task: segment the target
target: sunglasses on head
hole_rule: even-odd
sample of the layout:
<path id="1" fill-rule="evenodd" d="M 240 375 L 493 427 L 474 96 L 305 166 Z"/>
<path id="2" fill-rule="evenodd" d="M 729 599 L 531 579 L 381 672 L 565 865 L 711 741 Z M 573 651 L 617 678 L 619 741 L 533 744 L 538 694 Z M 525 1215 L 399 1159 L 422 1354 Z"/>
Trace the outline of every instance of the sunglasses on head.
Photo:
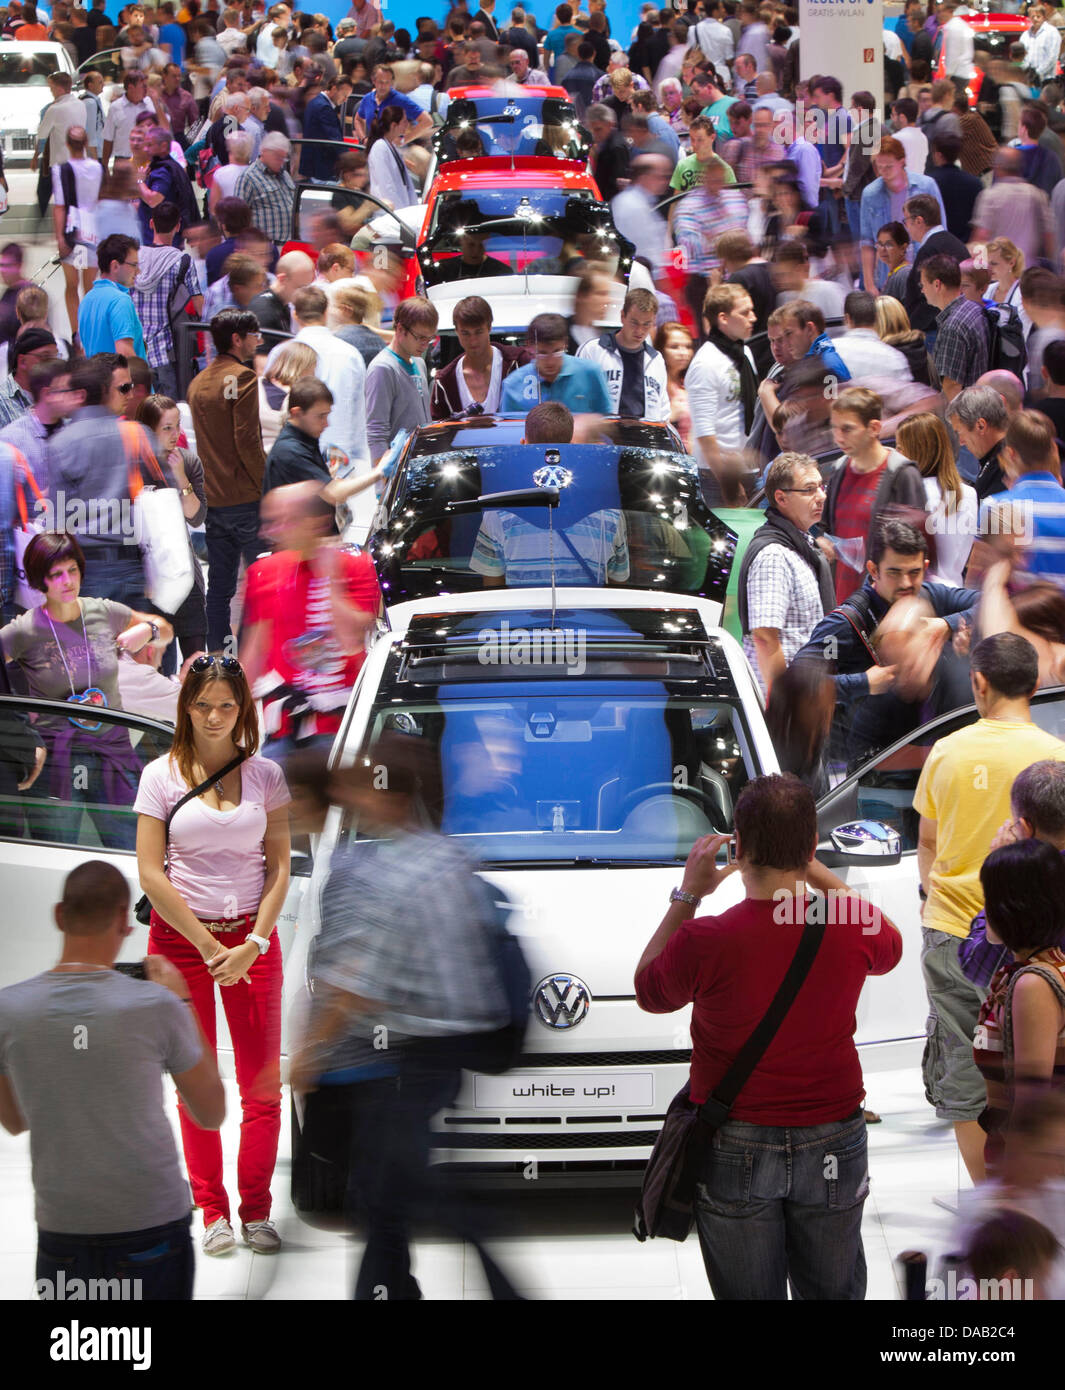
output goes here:
<path id="1" fill-rule="evenodd" d="M 216 666 L 227 675 L 238 675 L 243 677 L 243 670 L 238 660 L 232 657 L 218 657 L 207 653 L 196 658 L 190 666 L 190 670 L 195 673 L 200 674 Z"/>

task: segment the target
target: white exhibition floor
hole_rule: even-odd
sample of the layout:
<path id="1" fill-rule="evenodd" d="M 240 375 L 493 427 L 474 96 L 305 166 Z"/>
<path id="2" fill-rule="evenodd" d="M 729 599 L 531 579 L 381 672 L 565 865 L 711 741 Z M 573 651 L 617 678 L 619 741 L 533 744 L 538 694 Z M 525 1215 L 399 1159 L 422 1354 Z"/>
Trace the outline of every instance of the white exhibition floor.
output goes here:
<path id="1" fill-rule="evenodd" d="M 489 1200 L 503 1214 L 510 1233 L 491 1248 L 525 1296 L 531 1299 L 706 1299 L 710 1297 L 695 1234 L 681 1245 L 663 1239 L 640 1245 L 629 1232 L 633 1196 L 629 1189 L 493 1190 Z M 903 1250 L 915 1248 L 942 1253 L 950 1242 L 951 1217 L 932 1198 L 956 1195 L 961 1170 L 950 1125 L 937 1120 L 924 1098 L 918 1069 L 870 1073 L 868 1102 L 884 1122 L 869 1128 L 871 1191 L 865 1210 L 863 1233 L 869 1273 L 869 1299 L 898 1299 L 894 1259 Z M 360 1242 L 339 1232 L 309 1226 L 293 1209 L 289 1199 L 288 1096 L 285 1090 L 280 1158 L 274 1183 L 274 1216 L 286 1247 L 277 1257 L 254 1255 L 242 1246 L 226 1257 L 204 1257 L 197 1246 L 197 1299 L 341 1299 L 349 1296 L 354 1258 L 362 1252 Z M 13 1138 L 0 1129 L 0 1300 L 33 1298 L 35 1242 L 28 1136 Z M 415 1248 L 415 1271 L 426 1299 L 484 1299 L 489 1297 L 477 1253 L 439 1231 L 420 1237 Z M 240 1103 L 233 1081 L 227 1081 L 228 1117 L 223 1131 L 228 1173 L 235 1168 Z M 229 1192 L 236 1207 L 235 1182 Z"/>

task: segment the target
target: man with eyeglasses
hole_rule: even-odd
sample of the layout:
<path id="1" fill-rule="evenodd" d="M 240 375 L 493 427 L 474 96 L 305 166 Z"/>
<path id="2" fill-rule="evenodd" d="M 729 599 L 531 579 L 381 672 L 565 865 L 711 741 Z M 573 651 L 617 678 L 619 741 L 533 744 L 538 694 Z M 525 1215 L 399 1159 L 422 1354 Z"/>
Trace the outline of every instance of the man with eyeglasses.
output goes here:
<path id="1" fill-rule="evenodd" d="M 428 300 L 415 296 L 400 302 L 395 311 L 393 340 L 390 347 L 377 354 L 366 370 L 365 383 L 366 417 L 366 433 L 372 465 L 376 466 L 400 434 L 409 432 L 430 421 L 430 390 L 425 355 L 437 332 L 438 318 L 436 309 Z"/>
<path id="2" fill-rule="evenodd" d="M 78 315 L 78 334 L 85 354 L 89 357 L 105 352 L 147 359 L 142 327 L 132 299 L 131 290 L 139 270 L 139 243 L 131 237 L 121 234 L 113 234 L 100 243 L 97 250 L 98 275 L 82 301 Z"/>
<path id="3" fill-rule="evenodd" d="M 765 524 L 754 534 L 742 561 L 738 590 L 738 604 L 745 651 L 767 697 L 772 684 L 810 638 L 815 627 L 834 606 L 835 597 L 830 565 L 815 543 L 810 530 L 821 519 L 826 492 L 818 463 L 807 454 L 786 452 L 775 457 L 768 471 L 765 490 L 768 501 Z"/>
<path id="4" fill-rule="evenodd" d="M 523 48 L 513 48 L 508 55 L 508 64 L 514 81 L 522 85 L 548 85 L 548 75 L 541 69 L 531 67 L 528 54 Z"/>
<path id="5" fill-rule="evenodd" d="M 526 343 L 534 355 L 534 361 L 512 373 L 504 382 L 500 411 L 527 414 L 535 406 L 545 401 L 559 402 L 567 407 L 573 415 L 589 414 L 608 415 L 612 413 L 610 396 L 603 370 L 593 362 L 584 361 L 566 353 L 568 330 L 566 322 L 559 314 L 539 314 L 530 322 Z"/>

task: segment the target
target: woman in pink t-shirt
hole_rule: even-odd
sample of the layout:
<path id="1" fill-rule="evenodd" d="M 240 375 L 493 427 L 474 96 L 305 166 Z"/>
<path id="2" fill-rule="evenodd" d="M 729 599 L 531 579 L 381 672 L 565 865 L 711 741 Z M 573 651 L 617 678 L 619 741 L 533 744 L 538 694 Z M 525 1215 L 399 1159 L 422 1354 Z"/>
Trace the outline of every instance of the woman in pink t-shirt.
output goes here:
<path id="1" fill-rule="evenodd" d="M 219 984 L 233 1046 L 243 1114 L 238 1162 L 239 1212 L 244 1240 L 254 1251 L 274 1253 L 281 1242 L 270 1220 L 271 1186 L 280 1130 L 280 1050 L 282 961 L 272 934 L 288 888 L 290 841 L 287 807 L 290 797 L 279 765 L 257 755 L 259 728 L 253 699 L 241 666 L 235 659 L 202 655 L 192 663 L 179 695 L 175 736 L 170 753 L 144 767 L 135 806 L 138 816 L 137 851 L 140 882 L 152 905 L 149 952 L 164 955 L 182 972 L 207 1039 L 215 1046 L 215 982 Z M 219 1254 L 234 1247 L 219 1133 L 200 1129 L 179 1101 L 179 1117 L 194 1199 L 205 1215 L 204 1253 Z M 166 819 L 183 796 L 206 780 L 210 785 L 175 811 L 167 834 Z M 241 754 L 242 760 L 227 772 L 225 767 Z"/>

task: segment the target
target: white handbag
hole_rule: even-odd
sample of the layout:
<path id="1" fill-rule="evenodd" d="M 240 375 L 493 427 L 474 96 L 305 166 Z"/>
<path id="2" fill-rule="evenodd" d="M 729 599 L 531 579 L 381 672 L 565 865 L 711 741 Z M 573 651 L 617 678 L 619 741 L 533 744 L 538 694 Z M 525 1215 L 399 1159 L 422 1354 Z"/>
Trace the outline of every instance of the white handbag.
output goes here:
<path id="1" fill-rule="evenodd" d="M 147 596 L 163 613 L 175 615 L 194 585 L 193 556 L 188 540 L 186 522 L 179 493 L 171 487 L 144 487 L 134 500 L 134 525 L 144 561 Z"/>
<path id="2" fill-rule="evenodd" d="M 167 615 L 175 614 L 190 592 L 194 582 L 194 560 L 180 497 L 176 489 L 167 485 L 157 459 L 146 442 L 141 426 L 121 420 L 119 427 L 129 466 L 130 494 L 133 499 L 134 535 L 141 549 L 145 572 L 145 593 L 157 608 Z M 141 486 L 141 463 L 158 479 L 161 486 Z"/>

